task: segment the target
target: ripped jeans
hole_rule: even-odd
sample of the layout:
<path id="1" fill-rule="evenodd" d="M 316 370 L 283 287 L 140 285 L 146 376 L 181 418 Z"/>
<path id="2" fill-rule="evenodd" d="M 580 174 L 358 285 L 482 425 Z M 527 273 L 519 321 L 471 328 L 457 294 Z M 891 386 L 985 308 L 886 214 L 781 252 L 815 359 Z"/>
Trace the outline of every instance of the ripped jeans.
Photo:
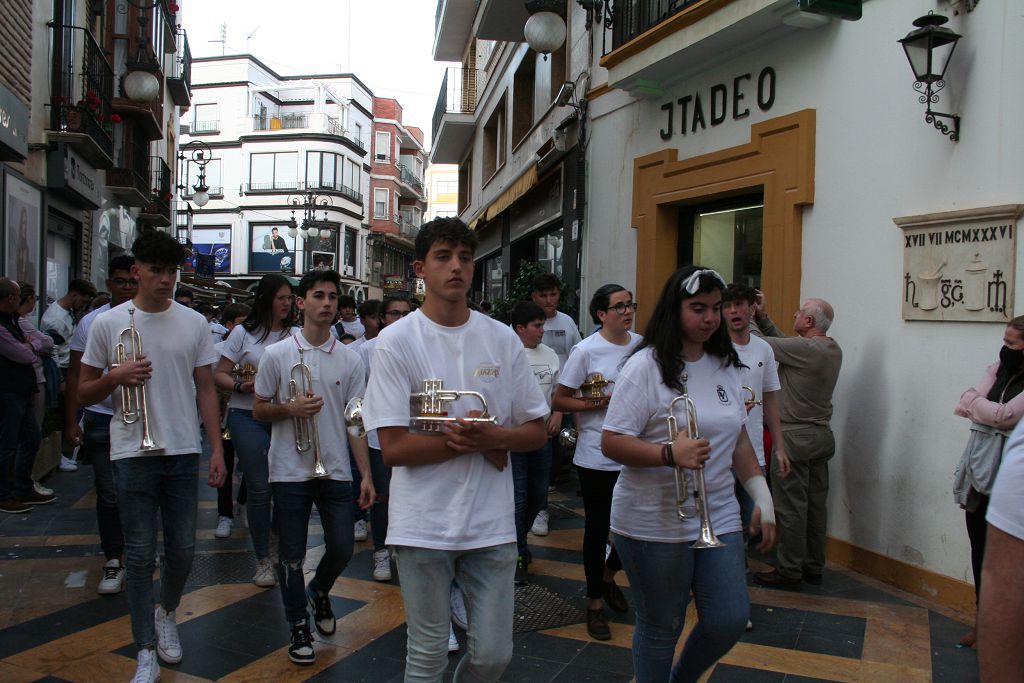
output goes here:
<path id="1" fill-rule="evenodd" d="M 352 482 L 326 479 L 315 479 L 301 482 L 271 482 L 275 511 L 275 521 L 279 535 L 279 558 L 277 573 L 287 620 L 291 624 L 308 620 L 303 568 L 307 544 L 307 534 L 312 505 L 316 505 L 323 528 L 326 549 L 309 584 L 310 591 L 320 595 L 327 595 L 353 555 L 354 535 L 352 505 Z"/>

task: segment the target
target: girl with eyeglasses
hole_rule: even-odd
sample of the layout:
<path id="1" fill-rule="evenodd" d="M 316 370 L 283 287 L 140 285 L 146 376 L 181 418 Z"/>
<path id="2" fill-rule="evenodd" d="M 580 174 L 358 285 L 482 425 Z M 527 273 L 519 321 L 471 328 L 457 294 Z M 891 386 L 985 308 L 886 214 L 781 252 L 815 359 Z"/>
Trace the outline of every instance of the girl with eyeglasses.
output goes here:
<path id="1" fill-rule="evenodd" d="M 611 633 L 601 600 L 614 610 L 624 614 L 628 609 L 628 603 L 613 578 L 622 567 L 614 544 L 606 559 L 612 494 L 621 466 L 605 456 L 601 448 L 601 429 L 616 377 L 623 362 L 642 338 L 631 331 L 635 308 L 631 292 L 616 284 L 605 284 L 594 293 L 589 308 L 594 323 L 602 326 L 599 331 L 577 344 L 571 351 L 559 378 L 552 402 L 552 410 L 578 414 L 578 437 L 573 461 L 577 468 L 585 509 L 585 527 L 583 549 L 588 601 L 587 620 L 588 635 L 597 640 L 609 640 Z"/>
<path id="2" fill-rule="evenodd" d="M 689 265 L 675 272 L 666 283 L 640 344 L 619 373 L 604 425 L 601 443 L 607 456 L 622 466 L 611 508 L 611 530 L 633 593 L 636 616 L 632 653 L 637 683 L 694 682 L 738 641 L 745 629 L 749 613 L 743 537 L 733 471 L 754 500 L 753 526 L 762 528 L 761 552 L 770 549 L 776 539 L 772 499 L 745 429 L 746 414 L 738 357 L 720 317 L 725 282 L 715 271 Z M 704 469 L 706 500 L 713 532 L 725 546 L 697 549 L 690 546 L 700 535 L 700 516 L 680 520 L 673 468 Z M 679 436 L 672 445 L 668 443 L 668 408 L 673 399 L 685 393 L 694 401 L 700 439 L 687 438 L 686 411 L 676 403 Z M 674 648 L 683 629 L 691 590 L 695 600 L 699 619 L 674 667 Z M 693 507 L 692 488 L 685 507 Z"/>
<path id="3" fill-rule="evenodd" d="M 271 493 L 269 481 L 268 449 L 270 444 L 271 424 L 253 418 L 254 380 L 242 380 L 231 372 L 237 367 L 257 368 L 265 348 L 293 334 L 294 317 L 292 285 L 283 275 L 269 273 L 261 279 L 257 286 L 251 310 L 244 322 L 232 329 L 224 343 L 214 380 L 220 389 L 231 392 L 227 423 L 247 489 L 247 519 L 258 566 L 253 581 L 257 586 L 270 587 L 276 585 L 275 569 L 270 559 Z"/>

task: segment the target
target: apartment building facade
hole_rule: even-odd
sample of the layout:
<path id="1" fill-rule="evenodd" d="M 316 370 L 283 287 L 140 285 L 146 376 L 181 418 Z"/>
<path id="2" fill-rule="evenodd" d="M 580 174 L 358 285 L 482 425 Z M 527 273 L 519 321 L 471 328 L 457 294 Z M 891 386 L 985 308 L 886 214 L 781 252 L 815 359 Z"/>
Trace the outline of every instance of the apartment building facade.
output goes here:
<path id="1" fill-rule="evenodd" d="M 196 58 L 193 63 L 193 108 L 182 122 L 189 132 L 182 136 L 183 195 L 192 211 L 180 212 L 177 225 L 178 237 L 190 240 L 196 253 L 213 257 L 213 277 L 218 284 L 249 291 L 264 274 L 274 272 L 297 277 L 311 268 L 335 268 L 343 277 L 343 292 L 361 300 L 367 297 L 370 176 L 369 153 L 373 122 L 373 92 L 352 74 L 281 75 L 252 55 Z M 209 194 L 209 202 L 200 207 L 195 201 L 201 173 Z"/>
<path id="2" fill-rule="evenodd" d="M 422 129 L 403 123 L 403 108 L 397 100 L 391 98 L 373 97 L 373 151 L 370 180 L 371 194 L 370 235 L 371 239 L 370 264 L 370 294 L 377 298 L 386 295 L 410 295 L 416 293 L 416 278 L 412 268 L 415 238 L 423 222 L 427 199 L 424 181 L 427 159 Z"/>
<path id="3" fill-rule="evenodd" d="M 4 274 L 34 284 L 42 304 L 63 295 L 71 278 L 87 278 L 103 289 L 109 255 L 129 249 L 139 230 L 150 228 L 170 230 L 179 112 L 190 103 L 189 69 L 190 56 L 186 35 L 179 25 L 181 7 L 172 2 L 126 4 L 108 0 L 14 0 L 5 7 L 6 30 L 0 32 L 0 154 L 3 182 L 0 205 L 4 233 Z"/>

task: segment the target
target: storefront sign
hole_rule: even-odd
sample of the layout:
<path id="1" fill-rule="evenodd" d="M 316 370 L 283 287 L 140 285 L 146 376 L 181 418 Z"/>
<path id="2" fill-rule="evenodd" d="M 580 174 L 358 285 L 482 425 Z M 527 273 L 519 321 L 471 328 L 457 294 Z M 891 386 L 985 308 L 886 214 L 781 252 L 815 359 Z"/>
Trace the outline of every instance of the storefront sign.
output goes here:
<path id="1" fill-rule="evenodd" d="M 765 113 L 771 109 L 776 98 L 776 73 L 773 67 L 764 67 L 755 79 L 751 73 L 740 74 L 729 82 L 712 85 L 708 90 L 685 95 L 662 105 L 660 109 L 666 113 L 666 125 L 660 131 L 661 140 L 669 140 L 676 134 L 685 135 L 722 124 L 728 118 L 736 120 L 750 116 L 750 107 L 754 104 Z"/>
<path id="2" fill-rule="evenodd" d="M 58 143 L 55 149 L 49 152 L 47 160 L 47 184 L 49 188 L 60 192 L 66 197 L 84 208 L 95 209 L 101 205 L 101 186 L 96 169 L 92 165 L 65 143 Z"/>
<path id="3" fill-rule="evenodd" d="M 391 274 L 387 275 L 382 275 L 382 288 L 386 291 L 408 291 L 408 282 L 404 276 L 399 274 Z"/>
<path id="4" fill-rule="evenodd" d="M 0 161 L 20 161 L 26 158 L 28 153 L 28 137 L 29 109 L 10 90 L 0 83 Z"/>
<path id="5" fill-rule="evenodd" d="M 1009 205 L 972 210 L 896 218 L 895 222 L 903 231 L 904 270 L 901 286 L 903 320 L 950 321 L 1007 322 L 1013 318 L 1017 222 L 1024 205 Z"/>

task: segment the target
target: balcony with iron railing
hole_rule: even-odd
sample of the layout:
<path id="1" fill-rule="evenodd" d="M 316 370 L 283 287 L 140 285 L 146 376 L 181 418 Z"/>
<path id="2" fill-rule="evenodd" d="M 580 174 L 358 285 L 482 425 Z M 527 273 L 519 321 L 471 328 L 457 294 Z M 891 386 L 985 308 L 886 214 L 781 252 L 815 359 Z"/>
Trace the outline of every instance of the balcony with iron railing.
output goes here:
<path id="1" fill-rule="evenodd" d="M 344 144 L 361 156 L 366 154 L 367 150 L 361 141 L 351 136 L 338 119 L 322 112 L 311 112 L 307 111 L 295 112 L 286 111 L 252 116 L 252 133 L 278 133 L 285 132 L 292 133 L 305 132 L 313 134 L 324 134 L 336 137 Z"/>
<path id="2" fill-rule="evenodd" d="M 659 24 L 692 6 L 706 0 L 614 0 L 612 18 L 612 28 L 610 34 L 610 45 L 606 42 L 604 46 L 606 52 L 617 49 Z"/>
<path id="3" fill-rule="evenodd" d="M 150 225 L 163 227 L 171 225 L 170 203 L 173 196 L 171 190 L 171 172 L 163 157 L 151 157 L 152 193 L 150 201 L 142 210 L 139 216 L 139 221 Z"/>
<path id="4" fill-rule="evenodd" d="M 47 138 L 50 142 L 61 141 L 69 144 L 98 168 L 105 169 L 113 165 L 113 126 L 119 119 L 112 109 L 114 77 L 113 71 L 102 50 L 89 31 L 79 27 L 60 25 L 50 25 L 54 32 L 52 50 L 54 63 L 52 93 Z M 79 44 L 83 45 L 80 57 L 75 48 Z M 75 64 L 80 64 L 80 71 L 75 71 Z"/>
<path id="5" fill-rule="evenodd" d="M 464 50 L 472 35 L 472 28 L 479 4 L 479 0 L 438 0 L 435 15 L 435 34 L 433 46 L 433 61 L 461 61 Z"/>
<path id="6" fill-rule="evenodd" d="M 425 200 L 423 184 L 422 178 L 415 173 L 404 164 L 400 162 L 395 165 L 399 171 L 399 179 L 400 196 L 407 198 L 412 198 Z"/>
<path id="7" fill-rule="evenodd" d="M 327 181 L 312 181 L 308 182 L 279 180 L 270 182 L 256 183 L 247 183 L 242 186 L 242 193 L 247 195 L 266 194 L 277 194 L 308 190 L 325 193 L 336 194 L 346 198 L 357 204 L 362 208 L 363 196 L 360 191 L 340 183 L 334 183 Z"/>
<path id="8" fill-rule="evenodd" d="M 191 69 L 192 59 L 186 31 L 181 26 L 176 29 L 176 50 L 172 62 L 171 68 L 167 74 L 167 86 L 172 99 L 178 107 L 189 107 L 191 103 Z"/>
<path id="9" fill-rule="evenodd" d="M 114 195 L 121 199 L 126 206 L 147 207 L 151 200 L 152 191 L 149 148 L 149 142 L 136 126 L 132 141 L 126 141 L 121 152 L 121 159 L 116 161 L 116 166 L 107 170 L 106 174 L 107 186 Z"/>
<path id="10" fill-rule="evenodd" d="M 479 97 L 478 86 L 479 70 L 456 67 L 448 67 L 445 72 L 433 115 L 432 126 L 433 149 L 431 155 L 431 163 L 459 163 L 475 129 L 475 114 Z"/>

